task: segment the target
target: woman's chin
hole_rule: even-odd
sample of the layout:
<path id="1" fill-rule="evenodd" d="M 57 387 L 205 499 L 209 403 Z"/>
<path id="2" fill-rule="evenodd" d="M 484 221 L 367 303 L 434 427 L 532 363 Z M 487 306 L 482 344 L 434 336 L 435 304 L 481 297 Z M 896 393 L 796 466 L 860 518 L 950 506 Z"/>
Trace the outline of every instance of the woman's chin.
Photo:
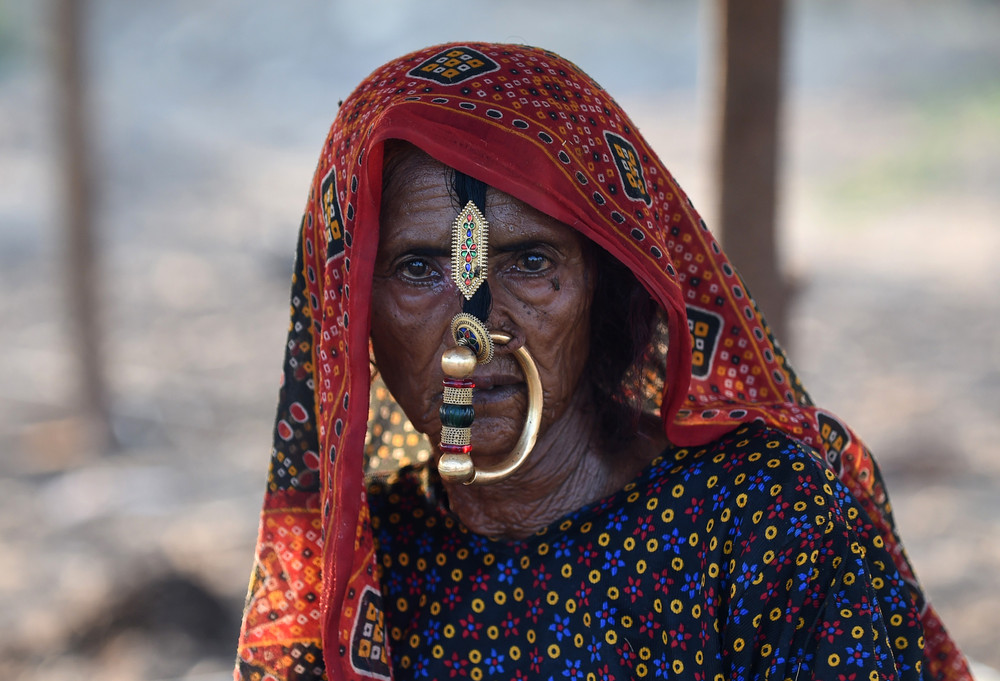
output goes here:
<path id="1" fill-rule="evenodd" d="M 506 417 L 487 417 L 478 418 L 472 429 L 471 438 L 473 460 L 476 465 L 489 467 L 501 463 L 510 453 L 514 448 L 520 435 L 522 423 Z"/>

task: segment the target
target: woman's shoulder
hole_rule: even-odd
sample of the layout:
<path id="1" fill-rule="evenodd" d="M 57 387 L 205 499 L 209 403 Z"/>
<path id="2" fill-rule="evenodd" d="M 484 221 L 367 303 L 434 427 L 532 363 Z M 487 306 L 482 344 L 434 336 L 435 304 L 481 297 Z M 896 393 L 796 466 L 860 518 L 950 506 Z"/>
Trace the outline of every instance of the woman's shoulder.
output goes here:
<path id="1" fill-rule="evenodd" d="M 798 502 L 806 501 L 813 512 L 819 512 L 821 507 L 828 507 L 824 514 L 843 515 L 844 507 L 855 503 L 850 494 L 816 451 L 783 432 L 760 422 L 754 422 L 739 427 L 714 441 L 701 446 L 668 449 L 654 466 L 646 480 L 649 495 L 670 497 L 678 501 L 689 499 L 694 503 L 717 510 L 729 508 L 732 516 L 785 507 L 794 510 Z"/>
<path id="2" fill-rule="evenodd" d="M 786 433 L 759 421 L 755 421 L 741 426 L 709 443 L 694 447 L 669 447 L 658 460 L 656 468 L 662 474 L 668 475 L 681 473 L 688 476 L 708 476 L 723 480 L 740 478 L 758 471 L 767 471 L 770 477 L 788 475 L 803 476 L 818 476 L 829 479 L 836 478 L 819 453 Z"/>

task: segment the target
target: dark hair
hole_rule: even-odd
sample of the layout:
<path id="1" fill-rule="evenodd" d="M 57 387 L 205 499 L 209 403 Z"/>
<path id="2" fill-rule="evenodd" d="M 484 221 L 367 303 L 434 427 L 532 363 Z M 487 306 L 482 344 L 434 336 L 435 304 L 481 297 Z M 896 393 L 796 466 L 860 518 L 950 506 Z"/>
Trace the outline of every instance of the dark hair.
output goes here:
<path id="1" fill-rule="evenodd" d="M 594 246 L 596 278 L 591 314 L 590 349 L 586 371 L 592 390 L 593 402 L 598 409 L 601 431 L 607 445 L 627 442 L 637 433 L 640 419 L 650 401 L 657 402 L 662 385 L 662 365 L 657 360 L 661 354 L 653 342 L 660 323 L 660 311 L 655 301 L 627 267 L 601 248 Z M 651 374 L 655 374 L 653 385 L 647 385 Z M 651 373 L 646 366 L 655 367 Z"/>

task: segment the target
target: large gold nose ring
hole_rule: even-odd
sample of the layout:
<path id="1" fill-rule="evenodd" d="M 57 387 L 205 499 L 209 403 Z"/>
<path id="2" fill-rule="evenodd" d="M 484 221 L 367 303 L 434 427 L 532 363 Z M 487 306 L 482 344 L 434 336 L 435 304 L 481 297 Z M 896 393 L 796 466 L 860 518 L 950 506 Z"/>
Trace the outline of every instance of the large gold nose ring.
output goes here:
<path id="1" fill-rule="evenodd" d="M 439 459 L 438 471 L 444 481 L 468 484 L 494 484 L 510 477 L 527 459 L 536 442 L 540 426 L 543 403 L 542 387 L 536 365 L 526 347 L 520 346 L 512 352 L 525 377 L 528 396 L 527 413 L 522 431 L 514 448 L 500 465 L 490 468 L 475 468 L 470 456 L 471 442 L 462 448 L 464 452 L 444 451 Z M 442 360 L 442 366 L 447 362 L 452 366 L 445 368 L 446 373 L 455 369 L 456 363 L 464 368 L 467 363 L 446 353 Z M 512 339 L 510 335 L 498 332 L 488 334 L 496 345 L 507 345 Z M 468 411 L 471 412 L 471 389 L 468 396 Z M 455 397 L 462 402 L 466 402 L 464 395 Z M 469 367 L 474 370 L 474 361 Z M 463 378 L 471 374 L 470 370 Z M 445 400 L 447 406 L 449 396 Z"/>

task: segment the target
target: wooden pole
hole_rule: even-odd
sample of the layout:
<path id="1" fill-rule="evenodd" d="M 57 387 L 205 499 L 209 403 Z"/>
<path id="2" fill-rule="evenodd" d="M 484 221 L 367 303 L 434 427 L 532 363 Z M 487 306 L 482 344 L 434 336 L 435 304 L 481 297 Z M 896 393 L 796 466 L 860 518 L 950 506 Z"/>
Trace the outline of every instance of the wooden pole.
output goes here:
<path id="1" fill-rule="evenodd" d="M 717 177 L 719 192 L 718 233 L 724 242 L 726 250 L 779 339 L 787 339 L 787 316 L 788 294 L 778 259 L 776 220 L 776 204 L 780 147 L 780 114 L 785 0 L 718 0 L 719 36 L 717 146 Z"/>
<path id="2" fill-rule="evenodd" d="M 62 186 L 63 267 L 65 274 L 65 302 L 71 327 L 69 335 L 78 371 L 78 389 L 75 410 L 84 427 L 82 447 L 103 450 L 112 442 L 101 346 L 98 265 L 96 261 L 93 199 L 94 187 L 88 130 L 84 44 L 86 7 L 85 0 L 53 0 L 53 51 L 56 87 L 57 154 Z"/>

